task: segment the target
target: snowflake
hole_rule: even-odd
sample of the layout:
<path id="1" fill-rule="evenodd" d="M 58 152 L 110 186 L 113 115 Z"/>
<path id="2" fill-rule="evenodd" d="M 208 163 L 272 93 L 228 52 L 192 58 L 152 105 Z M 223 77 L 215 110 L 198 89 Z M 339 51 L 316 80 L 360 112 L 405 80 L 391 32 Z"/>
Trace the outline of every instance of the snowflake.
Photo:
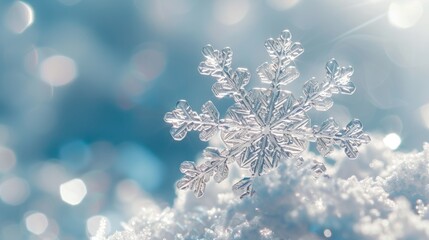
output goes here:
<path id="1" fill-rule="evenodd" d="M 329 118 L 319 126 L 312 126 L 306 112 L 313 108 L 319 111 L 326 111 L 333 105 L 332 94 L 352 94 L 356 88 L 350 80 L 353 73 L 352 67 L 340 67 L 334 58 L 326 64 L 327 78 L 321 82 L 311 79 L 304 84 L 303 95 L 297 99 L 289 91 L 283 90 L 283 87 L 299 77 L 299 73 L 294 65 L 294 60 L 304 51 L 300 43 L 292 41 L 290 32 L 285 29 L 278 38 L 265 41 L 265 47 L 271 59 L 270 63 L 266 62 L 257 68 L 257 73 L 262 83 L 269 84 L 267 88 L 254 88 L 249 91 L 244 88 L 250 81 L 250 72 L 244 68 L 232 69 L 232 51 L 228 47 L 217 51 L 210 45 L 205 46 L 202 51 L 205 59 L 199 66 L 199 72 L 203 75 L 211 75 L 216 81 L 211 89 L 217 98 L 230 97 L 236 102 L 228 109 L 225 117 L 220 120 L 220 115 L 213 103 L 209 101 L 203 105 L 201 114 L 194 111 L 185 100 L 180 100 L 174 111 L 166 113 L 164 120 L 172 125 L 171 134 L 175 140 L 182 140 L 188 132 L 194 130 L 200 132 L 199 136 L 202 141 L 207 141 L 218 132 L 225 146 L 223 149 L 208 147 L 203 152 L 205 162 L 199 165 L 186 161 L 181 164 L 180 170 L 185 176 L 176 183 L 179 189 L 191 189 L 197 198 L 203 196 L 207 182 L 212 178 L 218 183 L 227 178 L 229 170 L 228 165 L 235 162 L 242 168 L 249 170 L 251 175 L 242 179 L 233 186 L 233 191 L 242 197 L 254 194 L 252 183 L 254 178 L 260 176 L 277 167 L 280 161 L 303 161 L 301 154 L 307 147 L 309 142 L 316 142 L 317 149 L 324 157 L 334 150 L 334 145 L 341 147 L 349 158 L 357 158 L 359 145 L 369 143 L 370 137 L 363 132 L 362 123 L 357 119 L 352 120 L 346 127 L 341 129 L 333 118 Z M 317 163 L 315 171 L 324 171 L 324 166 Z"/>

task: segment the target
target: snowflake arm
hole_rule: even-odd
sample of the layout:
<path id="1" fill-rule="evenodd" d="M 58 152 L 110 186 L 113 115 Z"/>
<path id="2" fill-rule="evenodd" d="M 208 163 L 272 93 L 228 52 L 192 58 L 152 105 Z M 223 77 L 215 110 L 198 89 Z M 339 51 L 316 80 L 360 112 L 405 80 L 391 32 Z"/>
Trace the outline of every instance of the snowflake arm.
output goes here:
<path id="1" fill-rule="evenodd" d="M 353 69 L 351 66 L 347 67 L 340 67 L 335 59 L 331 59 L 326 65 L 327 76 L 326 80 L 320 83 L 312 79 L 306 82 L 303 89 L 304 95 L 302 104 L 304 109 L 307 111 L 313 107 L 319 111 L 325 111 L 331 108 L 334 103 L 330 97 L 334 94 L 345 94 L 350 95 L 354 93 L 355 87 L 353 83 L 350 79 L 353 74 Z"/>
<path id="2" fill-rule="evenodd" d="M 214 180 L 219 183 L 226 179 L 228 175 L 229 170 L 228 165 L 228 157 L 226 157 L 224 153 L 220 152 L 219 149 L 209 147 L 205 149 L 203 154 L 205 161 L 204 163 L 199 165 L 195 165 L 195 163 L 188 161 L 183 162 L 180 167 L 180 170 L 185 176 L 180 180 L 176 183 L 177 187 L 182 190 L 189 189 L 193 191 L 196 197 L 201 197 L 203 194 L 207 183 L 213 175 Z"/>
<path id="3" fill-rule="evenodd" d="M 286 85 L 299 77 L 299 73 L 296 68 L 297 67 L 291 65 L 291 64 L 295 58 L 302 54 L 304 50 L 299 42 L 291 42 L 291 33 L 287 30 L 285 30 L 281 33 L 279 38 L 273 39 L 271 38 L 266 41 L 264 45 L 272 61 L 271 63 L 266 62 L 257 68 L 257 72 L 260 78 L 263 83 L 267 83 L 272 85 L 272 88 L 276 88 L 280 85 Z"/>
<path id="4" fill-rule="evenodd" d="M 313 128 L 313 139 L 316 138 L 317 149 L 324 157 L 333 151 L 333 146 L 336 145 L 344 149 L 345 153 L 347 157 L 353 159 L 357 158 L 358 154 L 358 147 L 363 144 L 368 144 L 371 140 L 368 134 L 363 132 L 363 126 L 360 120 L 354 119 L 348 123 L 346 127 L 342 129 L 339 129 L 338 125 L 333 118 L 328 118 L 320 127 L 316 125 Z"/>
<path id="5" fill-rule="evenodd" d="M 327 77 L 326 81 L 318 82 L 314 79 L 309 80 L 304 84 L 303 91 L 304 95 L 294 109 L 273 123 L 274 126 L 285 118 L 292 116 L 298 113 L 307 112 L 313 108 L 319 111 L 326 111 L 332 107 L 333 103 L 331 96 L 334 94 L 345 94 L 350 95 L 354 93 L 355 87 L 353 83 L 350 79 L 353 73 L 353 69 L 351 66 L 347 67 L 340 67 L 336 60 L 332 58 L 326 65 Z M 338 125 L 333 118 L 328 118 L 320 127 L 316 125 L 312 127 L 312 131 L 305 133 L 297 131 L 285 131 L 294 136 L 306 137 L 311 141 L 315 141 L 319 152 L 324 156 L 326 156 L 333 151 L 335 145 L 345 149 L 346 156 L 353 159 L 358 157 L 358 152 L 357 147 L 370 142 L 370 138 L 368 134 L 363 133 L 363 127 L 361 122 L 357 119 L 352 120 L 344 129 L 340 130 Z"/>
<path id="6" fill-rule="evenodd" d="M 332 107 L 333 103 L 331 96 L 335 94 L 351 94 L 356 90 L 354 85 L 350 80 L 354 70 L 350 67 L 340 67 L 334 58 L 326 64 L 327 78 L 321 82 L 311 79 L 304 84 L 303 96 L 296 99 L 292 93 L 281 88 L 299 77 L 299 73 L 294 64 L 294 59 L 304 52 L 300 43 L 292 41 L 290 32 L 285 30 L 276 39 L 268 39 L 264 45 L 272 62 L 265 62 L 257 68 L 257 73 L 262 83 L 270 85 L 265 88 L 254 88 L 248 91 L 245 87 L 250 82 L 250 72 L 244 68 L 232 69 L 232 52 L 229 47 L 218 51 L 209 45 L 203 48 L 202 53 L 204 57 L 198 68 L 201 74 L 211 76 L 216 80 L 211 89 L 217 98 L 231 97 L 235 103 L 228 109 L 224 118 L 220 118 L 218 111 L 211 101 L 204 104 L 200 114 L 192 110 L 186 101 L 180 100 L 175 109 L 165 115 L 164 120 L 172 125 L 171 134 L 175 140 L 182 140 L 190 130 L 200 131 L 200 140 L 207 141 L 218 131 L 225 146 L 223 149 L 207 148 L 204 152 L 204 162 L 200 165 L 190 162 L 184 162 L 180 169 L 184 176 L 177 184 L 178 189 L 191 189 L 198 198 L 203 195 L 207 182 L 213 177 L 216 182 L 221 182 L 228 176 L 229 164 L 235 162 L 242 168 L 249 170 L 250 175 L 233 185 L 233 191 L 242 197 L 253 195 L 254 191 L 252 185 L 253 179 L 268 172 L 279 165 L 280 160 L 302 162 L 301 153 L 306 150 L 309 142 L 315 142 L 320 153 L 325 156 L 331 152 L 335 146 L 342 147 L 349 158 L 356 158 L 358 153 L 357 149 L 360 145 L 369 143 L 370 139 L 363 131 L 362 123 L 358 119 L 353 120 L 342 130 L 331 117 L 320 126 L 311 126 L 307 112 L 313 108 L 319 111 L 325 111 Z M 326 170 L 323 163 L 315 163 L 312 169 L 318 176 Z"/>
<path id="7" fill-rule="evenodd" d="M 201 62 L 198 69 L 202 75 L 210 75 L 217 81 L 212 87 L 212 91 L 216 97 L 221 98 L 228 96 L 233 97 L 234 101 L 235 101 L 243 106 L 255 116 L 255 121 L 256 121 L 262 124 L 263 121 L 251 105 L 251 100 L 247 91 L 244 87 L 249 83 L 250 77 L 250 72 L 245 68 L 237 68 L 234 72 L 231 67 L 232 59 L 232 50 L 227 47 L 220 51 L 213 49 L 212 45 L 208 45 L 203 48 L 202 53 L 205 58 L 205 61 Z"/>
<path id="8" fill-rule="evenodd" d="M 171 112 L 166 113 L 164 117 L 164 121 L 173 125 L 170 131 L 172 137 L 176 140 L 181 140 L 185 138 L 188 132 L 193 130 L 200 131 L 200 139 L 203 141 L 208 141 L 217 131 L 219 127 L 219 113 L 217 109 L 211 101 L 206 102 L 202 107 L 202 113 L 200 114 L 192 110 L 188 103 L 184 100 L 180 100 L 177 104 L 176 109 Z"/>

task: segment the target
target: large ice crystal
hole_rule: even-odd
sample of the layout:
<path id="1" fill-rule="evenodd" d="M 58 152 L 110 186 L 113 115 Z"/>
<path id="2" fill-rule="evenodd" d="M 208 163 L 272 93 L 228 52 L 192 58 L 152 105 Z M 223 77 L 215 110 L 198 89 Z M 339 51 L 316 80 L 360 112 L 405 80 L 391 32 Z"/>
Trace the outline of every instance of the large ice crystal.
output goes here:
<path id="1" fill-rule="evenodd" d="M 238 177 L 237 166 L 231 166 L 231 177 L 220 184 L 208 183 L 210 187 L 207 198 L 195 198 L 191 192 L 179 191 L 174 204 L 171 208 L 162 208 L 156 203 L 146 204 L 141 212 L 124 225 L 124 230 L 106 238 L 100 237 L 96 239 L 121 240 L 171 239 L 336 239 L 382 240 L 407 239 L 424 240 L 429 238 L 429 215 L 427 211 L 427 190 L 424 186 L 429 187 L 427 180 L 429 176 L 429 145 L 425 144 L 423 151 L 418 153 L 396 153 L 385 147 L 379 137 L 375 137 L 373 144 L 363 149 L 361 159 L 364 163 L 356 172 L 367 169 L 367 177 L 361 178 L 353 176 L 346 179 L 337 176 L 345 174 L 350 166 L 349 161 L 336 153 L 332 155 L 336 165 L 329 169 L 331 177 L 314 180 L 311 171 L 312 161 L 305 161 L 300 168 L 289 162 L 282 164 L 270 174 L 264 175 L 254 181 L 254 189 L 259 192 L 254 197 L 241 200 L 236 199 L 229 189 L 232 178 Z M 322 157 L 303 151 L 304 158 L 320 161 Z M 370 170 L 376 166 L 378 161 L 383 162 L 383 167 Z M 416 201 L 411 201 L 415 197 L 422 198 Z M 419 167 L 405 167 L 411 164 Z"/>
<path id="2" fill-rule="evenodd" d="M 300 76 L 293 61 L 304 51 L 300 43 L 292 41 L 290 31 L 284 30 L 277 39 L 269 39 L 264 43 L 271 60 L 257 67 L 257 74 L 262 82 L 269 85 L 264 88 L 254 88 L 249 91 L 244 87 L 250 82 L 250 72 L 244 68 L 232 69 L 232 52 L 230 48 L 216 50 L 208 44 L 202 51 L 205 59 L 199 66 L 199 73 L 212 76 L 215 80 L 212 90 L 217 98 L 231 97 L 235 102 L 228 110 L 223 120 L 213 103 L 209 101 L 202 106 L 201 113 L 195 112 L 185 100 L 180 100 L 175 110 L 165 115 L 165 121 L 172 124 L 171 135 L 176 140 L 181 140 L 186 136 L 188 131 L 200 131 L 200 140 L 207 141 L 219 131 L 224 145 L 223 149 L 215 148 L 207 148 L 204 152 L 205 162 L 200 165 L 187 161 L 182 163 L 180 169 L 184 176 L 177 184 L 178 189 L 191 189 L 197 197 L 203 196 L 207 183 L 211 177 L 218 183 L 226 179 L 229 172 L 229 164 L 235 162 L 242 168 L 250 170 L 250 176 L 243 178 L 233 185 L 233 191 L 242 197 L 254 194 L 253 185 L 254 179 L 277 167 L 280 162 L 295 162 L 306 148 L 309 142 L 316 142 L 317 149 L 324 157 L 332 152 L 335 145 L 343 149 L 348 158 L 358 157 L 358 147 L 369 142 L 371 138 L 362 131 L 362 123 L 357 119 L 352 120 L 345 128 L 340 128 L 333 118 L 329 118 L 319 126 L 312 126 L 306 112 L 313 108 L 318 111 L 326 111 L 333 106 L 332 94 L 353 94 L 356 88 L 350 80 L 354 70 L 350 67 L 340 67 L 334 58 L 326 64 L 326 79 L 322 81 L 310 80 L 305 83 L 303 89 L 303 96 L 295 98 L 292 93 L 282 88 Z M 319 166 L 316 170 L 320 172 L 323 167 Z"/>

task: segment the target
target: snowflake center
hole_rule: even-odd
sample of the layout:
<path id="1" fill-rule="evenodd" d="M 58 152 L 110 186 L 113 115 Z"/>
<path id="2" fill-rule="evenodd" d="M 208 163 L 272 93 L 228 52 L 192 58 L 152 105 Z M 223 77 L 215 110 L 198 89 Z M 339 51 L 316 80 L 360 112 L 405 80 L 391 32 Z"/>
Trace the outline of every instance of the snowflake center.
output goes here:
<path id="1" fill-rule="evenodd" d="M 268 125 L 264 126 L 262 126 L 262 133 L 263 135 L 267 135 L 271 134 L 271 127 Z"/>

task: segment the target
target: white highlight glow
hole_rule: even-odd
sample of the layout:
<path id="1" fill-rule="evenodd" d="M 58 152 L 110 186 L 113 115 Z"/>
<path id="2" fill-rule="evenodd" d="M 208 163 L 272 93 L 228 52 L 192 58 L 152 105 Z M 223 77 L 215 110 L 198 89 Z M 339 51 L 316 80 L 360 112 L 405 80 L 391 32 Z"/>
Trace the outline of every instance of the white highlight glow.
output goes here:
<path id="1" fill-rule="evenodd" d="M 77 205 L 81 203 L 81 202 L 85 197 L 87 193 L 87 189 L 85 183 L 80 179 L 73 179 L 60 185 L 60 194 L 63 201 L 71 205 Z"/>
<path id="2" fill-rule="evenodd" d="M 36 212 L 30 215 L 25 218 L 25 223 L 27 230 L 34 234 L 38 235 L 43 234 L 46 230 L 49 224 L 47 217 L 42 213 L 38 212 Z"/>
<path id="3" fill-rule="evenodd" d="M 1 183 L 0 184 L 0 199 L 7 204 L 17 206 L 15 205 L 19 205 L 24 202 L 27 198 L 29 194 L 29 187 L 26 181 L 20 178 L 16 177 L 13 177 L 8 179 Z"/>
<path id="4" fill-rule="evenodd" d="M 278 10 L 285 10 L 289 9 L 293 7 L 301 1 L 299 0 L 267 0 L 268 5 L 272 7 L 273 9 Z"/>
<path id="5" fill-rule="evenodd" d="M 332 233 L 330 229 L 325 229 L 323 233 L 325 234 L 323 235 L 327 238 L 330 238 L 332 235 Z"/>
<path id="6" fill-rule="evenodd" d="M 391 24 L 396 27 L 401 28 L 409 28 L 414 26 L 419 21 L 423 14 L 423 6 L 420 0 L 398 0 L 391 3 L 389 7 L 388 14 L 388 18 Z"/>
<path id="7" fill-rule="evenodd" d="M 219 0 L 214 2 L 214 13 L 217 20 L 222 23 L 226 25 L 233 25 L 238 23 L 243 20 L 246 16 L 249 10 L 250 5 L 248 1 L 246 0 Z"/>
<path id="8" fill-rule="evenodd" d="M 15 154 L 11 149 L 1 146 L 0 147 L 0 173 L 9 171 L 15 166 L 16 162 L 16 158 Z"/>
<path id="9" fill-rule="evenodd" d="M 48 58 L 43 61 L 40 66 L 40 78 L 47 83 L 52 86 L 60 86 L 65 85 L 69 83 L 75 79 L 77 75 L 77 68 L 74 60 L 68 57 L 59 55 L 55 55 Z"/>
<path id="10" fill-rule="evenodd" d="M 393 150 L 397 149 L 401 143 L 401 139 L 399 135 L 395 133 L 391 133 L 387 135 L 383 138 L 383 140 L 384 144 L 389 148 Z"/>
<path id="11" fill-rule="evenodd" d="M 96 215 L 96 216 L 91 217 L 87 220 L 86 225 L 87 231 L 90 236 L 96 236 L 98 232 L 99 231 L 103 231 L 103 233 L 108 234 L 110 231 L 111 225 L 109 220 L 105 217 L 100 215 Z"/>
<path id="12" fill-rule="evenodd" d="M 8 10 L 5 16 L 5 22 L 8 29 L 17 34 L 20 34 L 24 32 L 27 28 L 33 24 L 34 20 L 34 13 L 32 7 L 28 4 L 24 2 L 20 1 L 16 1 Z"/>

